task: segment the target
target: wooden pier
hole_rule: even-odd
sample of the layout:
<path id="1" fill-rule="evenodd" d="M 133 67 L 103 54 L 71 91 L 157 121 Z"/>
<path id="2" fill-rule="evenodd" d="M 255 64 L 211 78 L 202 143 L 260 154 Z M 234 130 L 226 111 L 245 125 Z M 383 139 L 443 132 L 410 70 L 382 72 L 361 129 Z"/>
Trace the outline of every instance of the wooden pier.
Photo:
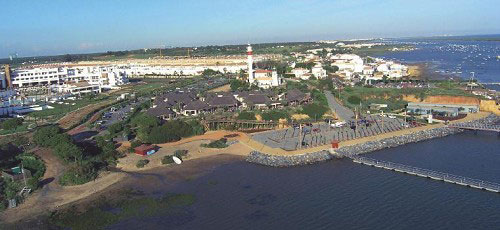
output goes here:
<path id="1" fill-rule="evenodd" d="M 364 157 L 354 156 L 349 156 L 353 161 L 353 162 L 367 165 L 385 169 L 409 174 L 432 179 L 465 186 L 493 192 L 500 193 L 500 184 L 461 176 L 425 169 L 420 168 L 391 162 L 383 161 Z"/>
<path id="2" fill-rule="evenodd" d="M 483 131 L 488 131 L 499 132 L 500 134 L 500 125 L 491 124 L 487 124 L 469 123 L 459 123 L 457 124 L 453 124 L 448 126 L 448 127 L 453 128 L 464 129 L 468 130 Z"/>

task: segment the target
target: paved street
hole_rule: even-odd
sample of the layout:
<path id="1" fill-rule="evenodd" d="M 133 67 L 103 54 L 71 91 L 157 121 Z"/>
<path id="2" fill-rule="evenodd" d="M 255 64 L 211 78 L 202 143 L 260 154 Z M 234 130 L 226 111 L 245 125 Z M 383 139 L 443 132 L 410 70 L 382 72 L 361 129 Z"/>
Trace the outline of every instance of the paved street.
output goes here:
<path id="1" fill-rule="evenodd" d="M 342 120 L 347 121 L 351 120 L 354 116 L 354 112 L 342 105 L 338 102 L 330 91 L 325 91 L 325 95 L 327 99 L 330 109 Z"/>

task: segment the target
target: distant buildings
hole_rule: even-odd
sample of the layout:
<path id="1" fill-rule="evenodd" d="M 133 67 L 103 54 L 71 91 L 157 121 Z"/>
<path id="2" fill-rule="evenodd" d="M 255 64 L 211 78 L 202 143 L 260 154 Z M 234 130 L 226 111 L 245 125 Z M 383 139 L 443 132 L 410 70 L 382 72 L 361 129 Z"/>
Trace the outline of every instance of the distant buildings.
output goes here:
<path id="1" fill-rule="evenodd" d="M 55 87 L 62 86 L 71 82 L 86 82 L 91 85 L 97 86 L 103 89 L 111 89 L 124 84 L 128 83 L 128 80 L 126 72 L 116 66 L 77 66 L 73 67 L 43 67 L 20 69 L 13 70 L 10 74 L 10 76 L 7 76 L 5 71 L 2 75 L 9 79 L 10 83 L 9 86 L 15 88 L 43 86 L 53 86 Z"/>

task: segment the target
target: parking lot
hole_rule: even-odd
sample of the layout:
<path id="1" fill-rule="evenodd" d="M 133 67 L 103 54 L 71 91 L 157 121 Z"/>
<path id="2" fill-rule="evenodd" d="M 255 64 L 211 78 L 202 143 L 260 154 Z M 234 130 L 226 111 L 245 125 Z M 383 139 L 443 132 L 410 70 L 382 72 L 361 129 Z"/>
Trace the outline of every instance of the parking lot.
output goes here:
<path id="1" fill-rule="evenodd" d="M 314 124 L 307 126 L 303 126 L 302 131 L 302 148 L 314 147 L 331 143 L 333 140 L 340 141 L 344 141 L 386 133 L 407 128 L 411 126 L 403 120 L 398 118 L 392 118 L 381 116 L 370 115 L 361 120 L 348 122 L 341 127 L 333 127 L 329 124 L 324 122 Z M 275 148 L 281 148 L 285 150 L 295 150 L 300 147 L 299 142 L 300 128 L 296 127 L 292 127 L 286 129 L 276 130 L 253 134 L 251 138 L 265 145 Z"/>

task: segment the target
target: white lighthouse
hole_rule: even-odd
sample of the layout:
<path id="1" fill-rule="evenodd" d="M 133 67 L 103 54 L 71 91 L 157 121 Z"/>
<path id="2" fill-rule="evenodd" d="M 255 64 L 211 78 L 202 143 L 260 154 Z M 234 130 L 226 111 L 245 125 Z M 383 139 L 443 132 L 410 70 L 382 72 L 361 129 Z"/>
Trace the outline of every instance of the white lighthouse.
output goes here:
<path id="1" fill-rule="evenodd" d="M 253 63 L 253 53 L 252 48 L 250 44 L 248 44 L 247 51 L 247 55 L 248 73 L 248 82 L 251 84 L 253 84 L 255 80 L 254 78 Z"/>

